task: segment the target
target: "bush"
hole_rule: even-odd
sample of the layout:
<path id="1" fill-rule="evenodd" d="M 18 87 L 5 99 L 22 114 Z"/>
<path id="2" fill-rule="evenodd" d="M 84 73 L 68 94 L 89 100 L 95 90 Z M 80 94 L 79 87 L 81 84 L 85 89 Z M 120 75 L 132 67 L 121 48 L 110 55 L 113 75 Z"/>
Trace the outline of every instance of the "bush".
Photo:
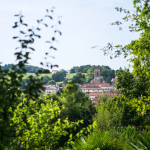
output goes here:
<path id="1" fill-rule="evenodd" d="M 49 80 L 47 84 L 55 85 L 57 83 L 53 80 L 50 80 L 50 82 Z"/>
<path id="2" fill-rule="evenodd" d="M 81 139 L 75 141 L 72 145 L 73 149 L 76 150 L 123 150 L 124 148 L 125 143 L 119 139 L 115 138 L 111 135 L 113 133 L 106 131 L 104 132 L 100 131 L 96 131 L 92 133 L 87 137 L 84 136 L 80 138 Z"/>

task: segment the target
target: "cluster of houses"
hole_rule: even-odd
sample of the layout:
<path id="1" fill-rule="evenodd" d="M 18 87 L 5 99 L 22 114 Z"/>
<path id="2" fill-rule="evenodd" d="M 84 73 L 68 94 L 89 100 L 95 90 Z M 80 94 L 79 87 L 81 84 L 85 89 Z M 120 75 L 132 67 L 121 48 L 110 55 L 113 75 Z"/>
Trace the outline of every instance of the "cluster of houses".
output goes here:
<path id="1" fill-rule="evenodd" d="M 60 71 L 58 70 L 53 70 L 52 73 L 56 73 Z M 66 70 L 65 69 L 66 73 L 70 73 L 70 70 Z"/>
<path id="2" fill-rule="evenodd" d="M 114 83 L 116 82 L 116 78 L 112 78 L 111 83 L 112 81 L 112 85 L 108 84 L 110 83 L 101 82 L 100 71 L 101 70 L 97 67 L 94 71 L 94 79 L 89 83 L 91 84 L 85 84 L 80 86 L 79 89 L 85 93 L 88 93 L 89 97 L 92 101 L 92 102 L 97 103 L 98 103 L 97 100 L 100 96 L 101 98 L 101 96 L 103 92 L 106 97 L 107 95 L 107 99 L 108 98 L 112 97 L 118 94 L 115 93 L 111 91 L 113 91 L 115 86 Z M 44 93 L 45 93 L 49 94 L 53 92 L 54 93 L 58 92 L 60 89 L 61 88 L 57 85 L 44 85 L 45 89 Z M 65 85 L 63 85 L 62 88 L 63 90 L 65 87 Z"/>

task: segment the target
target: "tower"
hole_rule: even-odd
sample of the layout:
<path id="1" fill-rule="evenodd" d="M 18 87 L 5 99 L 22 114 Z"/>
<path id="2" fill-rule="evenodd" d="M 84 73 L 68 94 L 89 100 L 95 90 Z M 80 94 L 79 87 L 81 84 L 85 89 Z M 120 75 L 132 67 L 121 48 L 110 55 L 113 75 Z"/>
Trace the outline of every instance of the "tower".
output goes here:
<path id="1" fill-rule="evenodd" d="M 100 69 L 97 67 L 94 71 L 94 83 L 96 84 L 100 84 L 101 82 L 100 73 Z"/>

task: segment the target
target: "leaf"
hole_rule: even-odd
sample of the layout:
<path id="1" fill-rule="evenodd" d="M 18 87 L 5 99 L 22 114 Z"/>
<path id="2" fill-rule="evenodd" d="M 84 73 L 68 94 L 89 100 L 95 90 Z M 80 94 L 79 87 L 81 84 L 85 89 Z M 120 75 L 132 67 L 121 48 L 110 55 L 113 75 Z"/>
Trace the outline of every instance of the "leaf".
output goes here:
<path id="1" fill-rule="evenodd" d="M 51 46 L 50 49 L 58 50 L 55 48 L 55 47 Z"/>
<path id="2" fill-rule="evenodd" d="M 27 34 L 22 31 L 20 31 L 20 33 L 25 34 Z"/>
<path id="3" fill-rule="evenodd" d="M 42 24 L 45 25 L 47 27 L 49 26 L 46 24 Z"/>
<path id="4" fill-rule="evenodd" d="M 21 47 L 16 47 L 15 50 L 16 50 Z"/>
<path id="5" fill-rule="evenodd" d="M 46 41 L 46 43 L 52 43 L 50 41 Z"/>
<path id="6" fill-rule="evenodd" d="M 31 47 L 28 48 L 32 50 L 35 51 L 35 49 Z"/>
<path id="7" fill-rule="evenodd" d="M 20 23 L 22 24 L 23 21 L 22 20 L 20 16 Z"/>
<path id="8" fill-rule="evenodd" d="M 48 18 L 53 19 L 52 16 L 46 15 L 44 16 L 46 17 L 50 17 Z"/>
<path id="9" fill-rule="evenodd" d="M 58 65 L 53 65 L 54 67 L 58 67 Z"/>
<path id="10" fill-rule="evenodd" d="M 14 28 L 19 27 L 16 25 L 11 28 Z"/>
<path id="11" fill-rule="evenodd" d="M 72 134 L 70 134 L 70 139 L 72 139 Z"/>
<path id="12" fill-rule="evenodd" d="M 12 38 L 15 39 L 19 37 L 17 36 L 15 37 Z"/>
<path id="13" fill-rule="evenodd" d="M 36 28 L 38 30 L 42 30 L 40 28 Z"/>
<path id="14" fill-rule="evenodd" d="M 24 23 L 24 24 L 21 25 L 29 26 L 28 25 Z"/>
<path id="15" fill-rule="evenodd" d="M 37 36 L 38 38 L 42 38 L 41 37 L 40 35 L 34 35 Z"/>
<path id="16" fill-rule="evenodd" d="M 62 33 L 60 31 L 56 30 L 53 32 L 59 32 L 60 35 L 62 35 Z"/>

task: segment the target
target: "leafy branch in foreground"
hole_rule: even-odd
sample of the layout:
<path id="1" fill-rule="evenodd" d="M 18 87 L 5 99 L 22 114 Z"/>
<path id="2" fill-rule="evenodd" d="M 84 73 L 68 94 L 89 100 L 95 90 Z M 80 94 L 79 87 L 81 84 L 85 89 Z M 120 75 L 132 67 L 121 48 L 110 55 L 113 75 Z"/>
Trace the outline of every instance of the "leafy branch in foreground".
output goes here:
<path id="1" fill-rule="evenodd" d="M 11 122 L 11 120 L 13 117 L 13 113 L 17 107 L 20 102 L 22 102 L 23 99 L 21 95 L 23 91 L 27 100 L 26 98 L 26 106 L 30 106 L 30 100 L 34 100 L 34 101 L 38 98 L 40 93 L 43 88 L 42 83 L 43 85 L 42 79 L 43 78 L 34 80 L 33 76 L 29 76 L 29 82 L 27 86 L 28 88 L 24 90 L 25 91 L 20 90 L 20 88 L 23 78 L 26 73 L 25 65 L 27 64 L 30 57 L 31 52 L 36 50 L 31 46 L 35 42 L 35 38 L 41 38 L 40 34 L 36 34 L 36 32 L 42 30 L 39 28 L 34 29 L 28 28 L 28 24 L 27 24 L 23 22 L 23 17 L 24 17 L 21 13 L 14 16 L 18 17 L 18 21 L 14 23 L 13 29 L 18 28 L 19 28 L 19 36 L 14 36 L 13 39 L 17 40 L 20 44 L 20 46 L 16 48 L 17 52 L 15 53 L 17 64 L 10 70 L 7 69 L 3 71 L 0 65 L 0 149 L 11 149 L 10 144 L 16 136 L 15 130 L 15 126 L 14 125 L 10 126 Z M 48 25 L 44 23 L 44 19 L 41 19 L 37 21 L 37 22 L 47 27 Z M 27 120 L 27 114 L 24 114 L 24 124 Z M 43 18 L 48 17 L 52 20 L 52 16 L 48 15 L 47 15 Z M 54 41 L 55 37 L 54 38 L 53 36 L 51 41 L 49 41 L 50 44 Z M 51 68 L 56 65 L 51 64 Z M 54 49 L 55 48 L 50 45 L 51 46 L 49 47 Z M 40 74 L 36 73 L 36 77 Z M 23 31 L 24 28 L 26 28 L 26 31 Z M 54 30 L 54 34 L 56 32 L 55 28 Z M 47 13 L 49 13 L 49 10 L 47 10 Z M 48 66 L 49 63 L 45 64 Z M 53 12 L 53 8 L 51 11 Z M 19 69 L 15 68 L 19 67 Z M 29 109 L 29 112 L 31 113 Z M 60 20 L 59 23 L 60 25 Z M 39 73 L 41 72 L 40 70 Z"/>
<path id="2" fill-rule="evenodd" d="M 128 44 L 124 46 L 122 45 L 118 45 L 114 46 L 110 43 L 108 43 L 108 45 L 102 49 L 100 49 L 104 51 L 104 54 L 109 54 L 112 50 L 114 55 L 111 55 L 111 58 L 116 57 L 117 57 L 123 54 L 125 58 L 128 56 L 130 56 L 129 62 L 133 63 L 133 71 L 136 77 L 137 76 L 141 76 L 143 79 L 145 75 L 149 77 L 150 75 L 150 70 L 149 72 L 150 64 L 150 54 L 149 56 L 150 50 L 150 36 L 149 34 L 150 30 L 150 26 L 149 22 L 150 18 L 150 9 L 149 0 L 144 0 L 146 1 L 140 0 L 133 0 L 135 10 L 136 11 L 131 14 L 131 12 L 121 8 L 116 8 L 118 12 L 119 11 L 122 12 L 123 10 L 126 14 L 126 16 L 122 19 L 125 21 L 129 21 L 129 20 L 133 21 L 134 24 L 130 24 L 132 25 L 129 27 L 130 32 L 139 32 L 140 36 L 138 40 L 132 40 L 131 43 Z M 113 23 L 113 25 L 119 25 L 123 22 L 119 23 Z"/>

